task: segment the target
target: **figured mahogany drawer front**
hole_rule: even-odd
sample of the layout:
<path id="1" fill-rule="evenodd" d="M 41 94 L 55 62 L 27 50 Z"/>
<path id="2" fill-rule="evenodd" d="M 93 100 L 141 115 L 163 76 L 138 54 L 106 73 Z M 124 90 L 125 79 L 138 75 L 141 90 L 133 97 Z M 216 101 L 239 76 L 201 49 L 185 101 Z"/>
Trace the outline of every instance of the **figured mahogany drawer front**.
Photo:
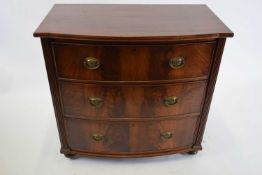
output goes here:
<path id="1" fill-rule="evenodd" d="M 157 117 L 190 113 L 196 113 L 200 112 L 206 84 L 203 80 L 202 82 L 180 83 L 164 85 L 152 85 L 148 86 L 144 85 L 104 85 L 84 84 L 78 83 L 60 82 L 61 94 L 64 114 L 73 117 L 81 116 L 85 117 L 102 118 L 121 118 L 141 116 L 142 117 Z"/>
<path id="2" fill-rule="evenodd" d="M 127 153 L 146 152 L 170 149 L 175 149 L 181 147 L 191 146 L 193 142 L 198 116 L 191 116 L 178 119 L 172 119 L 156 121 L 134 121 L 130 122 L 120 121 L 99 121 L 76 119 L 66 118 L 65 121 L 67 133 L 67 138 L 70 149 L 90 152 L 111 153 L 115 152 L 118 153 Z"/>
<path id="3" fill-rule="evenodd" d="M 213 50 L 215 43 L 213 42 L 207 42 L 203 43 L 186 44 L 166 45 L 92 45 L 76 44 L 54 43 L 52 45 L 58 76 L 61 78 L 85 80 L 108 81 L 140 81 L 163 80 L 168 80 L 190 78 L 207 78 L 211 61 Z"/>

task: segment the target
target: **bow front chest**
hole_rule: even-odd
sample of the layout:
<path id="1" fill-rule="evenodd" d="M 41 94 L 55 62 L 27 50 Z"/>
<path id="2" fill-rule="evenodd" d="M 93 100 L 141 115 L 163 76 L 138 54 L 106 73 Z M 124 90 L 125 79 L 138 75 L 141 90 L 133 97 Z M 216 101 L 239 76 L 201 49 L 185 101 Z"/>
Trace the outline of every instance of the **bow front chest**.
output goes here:
<path id="1" fill-rule="evenodd" d="M 202 149 L 201 143 L 222 55 L 226 37 L 232 37 L 233 33 L 223 24 L 207 6 L 203 5 L 88 5 L 78 4 L 66 5 L 60 4 L 54 6 L 35 32 L 33 36 L 41 38 L 42 46 L 61 144 L 61 152 L 69 157 L 77 155 L 120 157 L 138 157 L 162 155 L 183 152 L 194 153 Z"/>

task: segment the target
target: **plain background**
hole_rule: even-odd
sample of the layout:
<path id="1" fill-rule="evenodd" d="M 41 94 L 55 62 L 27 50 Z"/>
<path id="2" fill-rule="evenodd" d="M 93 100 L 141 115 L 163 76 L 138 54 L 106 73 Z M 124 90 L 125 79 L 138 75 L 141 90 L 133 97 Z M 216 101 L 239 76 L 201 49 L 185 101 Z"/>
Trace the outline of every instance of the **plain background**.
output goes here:
<path id="1" fill-rule="evenodd" d="M 184 1 L 172 0 L 131 0 L 78 1 L 26 0 L 10 0 L 1 2 L 0 11 L 0 134 L 0 175 L 44 175 L 48 174 L 61 175 L 104 175 L 163 174 L 174 174 L 179 175 L 202 174 L 247 175 L 245 174 L 258 175 L 262 174 L 262 115 L 262 60 L 261 56 L 262 24 L 262 1 L 256 0 L 245 1 L 241 0 L 221 0 L 217 1 L 199 0 Z M 154 158 L 124 159 L 80 158 L 76 160 L 67 159 L 59 152 L 60 146 L 46 73 L 40 42 L 39 38 L 33 38 L 32 34 L 54 3 L 180 3 L 207 4 L 231 29 L 235 33 L 235 37 L 228 39 L 226 45 L 206 129 L 203 142 L 203 150 L 194 156 L 180 155 L 163 156 Z"/>

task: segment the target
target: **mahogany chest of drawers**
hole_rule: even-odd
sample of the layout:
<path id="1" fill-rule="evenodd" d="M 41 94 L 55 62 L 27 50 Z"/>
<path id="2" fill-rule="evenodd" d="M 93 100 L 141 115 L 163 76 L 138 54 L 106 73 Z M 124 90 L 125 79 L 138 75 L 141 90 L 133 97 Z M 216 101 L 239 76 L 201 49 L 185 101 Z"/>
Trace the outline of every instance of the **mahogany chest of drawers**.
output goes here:
<path id="1" fill-rule="evenodd" d="M 61 143 L 61 152 L 68 157 L 79 155 L 118 157 L 134 157 L 153 156 L 183 152 L 194 153 L 202 149 L 201 143 L 224 46 L 227 37 L 232 37 L 233 33 L 204 5 L 67 5 L 60 4 L 54 6 L 33 35 L 41 39 L 46 66 Z"/>

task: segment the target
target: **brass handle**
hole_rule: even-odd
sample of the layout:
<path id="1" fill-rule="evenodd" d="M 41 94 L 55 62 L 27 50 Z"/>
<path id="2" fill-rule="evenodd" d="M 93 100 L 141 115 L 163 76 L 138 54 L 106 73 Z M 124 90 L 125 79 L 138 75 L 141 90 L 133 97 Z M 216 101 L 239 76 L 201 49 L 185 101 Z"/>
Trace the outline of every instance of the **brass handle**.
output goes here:
<path id="1" fill-rule="evenodd" d="M 88 57 L 84 59 L 84 66 L 88 69 L 95 69 L 99 68 L 100 65 L 100 61 L 97 59 L 92 57 Z"/>
<path id="2" fill-rule="evenodd" d="M 176 58 L 171 58 L 169 61 L 169 63 L 170 67 L 174 69 L 178 69 L 184 66 L 185 62 L 185 61 L 184 57 L 174 57 Z"/>
<path id="3" fill-rule="evenodd" d="M 103 104 L 103 99 L 102 99 L 98 97 L 90 97 L 89 100 L 90 104 L 95 107 L 101 107 Z"/>
<path id="4" fill-rule="evenodd" d="M 101 134 L 97 133 L 95 133 L 92 135 L 92 139 L 96 141 L 102 141 L 103 140 L 105 136 Z"/>
<path id="5" fill-rule="evenodd" d="M 166 140 L 172 138 L 172 135 L 174 135 L 170 132 L 163 132 L 165 133 L 161 133 L 160 135 L 163 140 Z"/>
<path id="6" fill-rule="evenodd" d="M 173 96 L 169 97 L 166 97 L 164 100 L 164 104 L 167 106 L 175 105 L 177 103 L 178 99 L 177 97 Z"/>

